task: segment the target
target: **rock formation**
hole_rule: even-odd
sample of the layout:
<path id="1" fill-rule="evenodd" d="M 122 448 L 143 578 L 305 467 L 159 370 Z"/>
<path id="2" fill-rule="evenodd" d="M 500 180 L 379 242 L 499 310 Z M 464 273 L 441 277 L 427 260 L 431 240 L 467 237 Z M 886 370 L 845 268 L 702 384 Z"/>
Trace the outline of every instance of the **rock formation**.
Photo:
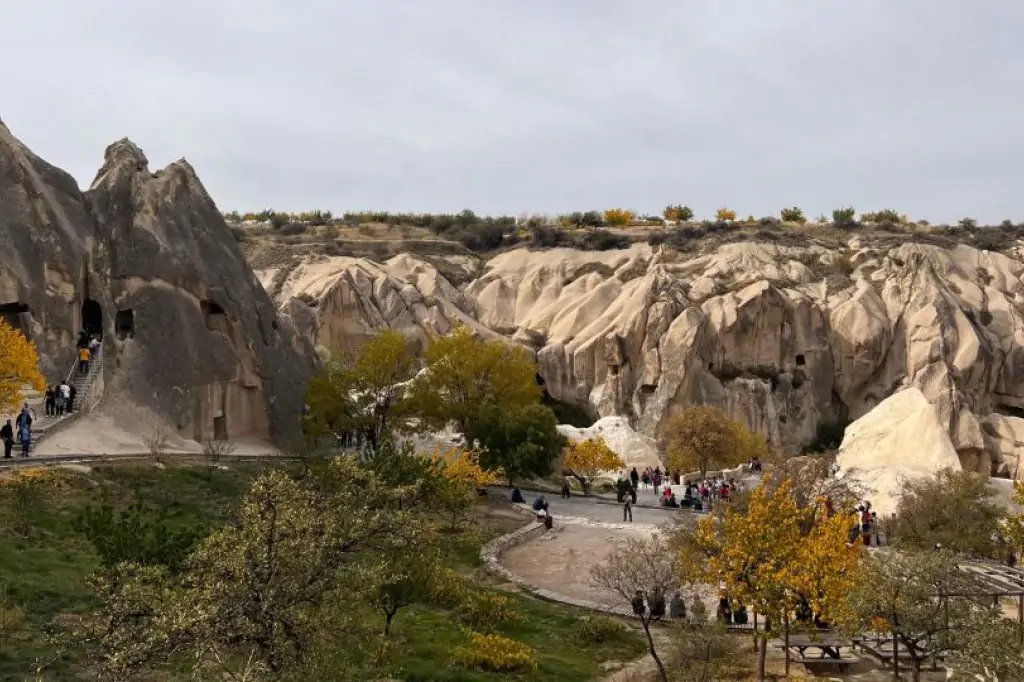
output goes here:
<path id="1" fill-rule="evenodd" d="M 506 338 L 534 350 L 546 390 L 554 399 L 581 407 L 593 417 L 621 416 L 645 436 L 657 438 L 666 420 L 690 404 L 716 404 L 784 448 L 795 452 L 833 436 L 899 390 L 915 387 L 932 406 L 965 468 L 1001 476 L 1014 475 L 1024 438 L 1024 286 L 1024 264 L 1014 256 L 961 245 L 948 249 L 907 238 L 895 245 L 854 236 L 841 249 L 752 242 L 727 243 L 699 256 L 640 243 L 623 250 L 588 252 L 566 249 L 508 251 L 480 265 L 404 255 L 379 264 L 363 259 L 315 256 L 258 274 L 281 308 L 316 345 L 352 344 L 384 327 L 399 329 L 420 346 L 431 335 L 465 323 L 484 336 Z"/>
<path id="2" fill-rule="evenodd" d="M 183 159 L 152 173 L 141 150 L 126 139 L 108 146 L 102 167 L 88 192 L 82 193 L 72 177 L 38 158 L 0 125 L 0 312 L 37 342 L 48 379 L 55 382 L 71 366 L 77 332 L 84 328 L 104 334 L 105 398 L 122 397 L 152 409 L 188 438 L 255 436 L 286 439 L 296 436 L 303 390 L 314 360 L 309 346 L 278 314 L 191 166 Z"/>

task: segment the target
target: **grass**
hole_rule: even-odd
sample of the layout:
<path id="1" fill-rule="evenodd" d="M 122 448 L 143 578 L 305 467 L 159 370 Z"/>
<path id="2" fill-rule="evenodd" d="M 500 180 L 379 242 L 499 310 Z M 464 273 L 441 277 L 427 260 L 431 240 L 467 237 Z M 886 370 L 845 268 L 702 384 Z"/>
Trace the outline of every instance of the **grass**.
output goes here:
<path id="1" fill-rule="evenodd" d="M 5 642 L 0 638 L 0 679 L 30 679 L 39 663 L 52 661 L 44 679 L 84 679 L 88 665 L 83 652 L 71 650 L 61 654 L 46 633 L 77 616 L 87 616 L 97 605 L 87 578 L 99 568 L 99 560 L 88 541 L 74 529 L 73 520 L 88 503 L 99 503 L 106 495 L 127 505 L 137 495 L 147 503 L 170 509 L 172 518 L 188 525 L 200 520 L 211 529 L 228 521 L 254 476 L 266 465 L 241 462 L 221 471 L 191 464 L 166 462 L 163 469 L 145 461 L 98 467 L 88 474 L 73 474 L 72 487 L 50 500 L 33 520 L 32 533 L 23 538 L 12 529 L 10 501 L 0 503 L 0 515 L 7 522 L 0 526 L 0 581 L 7 586 L 10 601 L 25 608 L 25 623 Z M 601 663 L 609 660 L 628 661 L 642 654 L 644 644 L 636 633 L 627 629 L 619 640 L 594 646 L 578 642 L 571 635 L 583 611 L 506 592 L 522 619 L 499 624 L 495 631 L 536 648 L 539 670 L 519 675 L 487 673 L 454 668 L 448 664 L 453 647 L 465 643 L 466 635 L 453 612 L 434 607 L 413 607 L 399 612 L 393 627 L 391 655 L 397 679 L 478 682 L 489 680 L 526 680 L 570 682 L 601 678 Z M 480 570 L 479 551 L 485 542 L 522 525 L 523 519 L 512 515 L 502 503 L 492 502 L 479 504 L 462 532 L 448 534 L 445 546 L 448 565 L 471 578 L 480 590 L 499 591 Z M 383 616 L 366 609 L 366 623 L 383 622 Z"/>

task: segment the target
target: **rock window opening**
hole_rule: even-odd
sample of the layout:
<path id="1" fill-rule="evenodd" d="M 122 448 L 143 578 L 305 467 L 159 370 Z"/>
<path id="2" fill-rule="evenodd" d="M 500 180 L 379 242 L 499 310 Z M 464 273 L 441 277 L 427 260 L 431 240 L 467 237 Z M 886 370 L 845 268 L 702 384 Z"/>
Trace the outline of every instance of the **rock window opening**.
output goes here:
<path id="1" fill-rule="evenodd" d="M 272 329 L 276 331 L 277 330 L 279 329 L 278 321 L 274 320 L 271 323 Z"/>
<path id="2" fill-rule="evenodd" d="M 28 305 L 20 302 L 7 303 L 0 304 L 0 316 L 13 328 L 20 331 L 27 336 L 28 335 L 27 322 L 25 318 L 29 312 Z"/>
<path id="3" fill-rule="evenodd" d="M 88 334 L 102 337 L 103 329 L 103 318 L 102 307 L 97 301 L 87 297 L 83 302 L 81 309 L 81 313 L 82 329 Z"/>
<path id="4" fill-rule="evenodd" d="M 805 356 L 802 354 L 797 354 L 795 358 L 796 365 L 799 366 L 804 366 L 805 364 Z"/>
<path id="5" fill-rule="evenodd" d="M 207 328 L 212 331 L 218 331 L 226 334 L 228 331 L 227 317 L 225 311 L 221 305 L 215 301 L 208 299 L 203 299 L 200 304 Z"/>
<path id="6" fill-rule="evenodd" d="M 134 313 L 132 309 L 125 309 L 116 311 L 115 320 L 115 326 L 117 337 L 120 341 L 134 337 Z"/>
<path id="7" fill-rule="evenodd" d="M 709 372 L 713 372 L 714 370 L 714 364 L 713 362 L 709 362 L 707 368 Z"/>
<path id="8" fill-rule="evenodd" d="M 620 368 L 618 365 L 610 365 L 609 367 L 611 375 L 614 376 L 618 376 Z"/>

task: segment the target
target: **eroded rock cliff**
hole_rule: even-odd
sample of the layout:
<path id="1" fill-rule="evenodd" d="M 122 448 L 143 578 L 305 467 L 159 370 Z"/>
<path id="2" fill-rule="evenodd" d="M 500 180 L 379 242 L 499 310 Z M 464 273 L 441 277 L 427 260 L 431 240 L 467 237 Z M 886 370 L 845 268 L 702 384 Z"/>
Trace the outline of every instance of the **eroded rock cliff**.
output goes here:
<path id="1" fill-rule="evenodd" d="M 934 408 L 965 468 L 1013 476 L 1024 439 L 1024 314 L 1023 265 L 1016 257 L 960 245 L 949 249 L 918 242 L 872 247 L 869 239 L 854 237 L 837 250 L 810 243 L 800 247 L 751 242 L 725 244 L 699 257 L 641 243 L 620 251 L 588 252 L 566 249 L 508 251 L 478 266 L 403 255 L 380 264 L 362 259 L 320 256 L 302 258 L 297 264 L 257 273 L 277 302 L 316 345 L 350 345 L 385 327 L 398 329 L 421 346 L 429 336 L 466 323 L 483 336 L 507 338 L 534 350 L 546 389 L 555 399 L 582 407 L 594 417 L 624 416 L 645 435 L 657 437 L 668 417 L 698 402 L 719 406 L 785 448 L 799 450 L 827 438 L 901 389 L 915 387 Z"/>
<path id="2" fill-rule="evenodd" d="M 182 160 L 153 173 L 143 152 L 127 139 L 111 144 L 91 188 L 83 194 L 70 176 L 38 159 L 0 123 L 0 312 L 38 342 L 47 376 L 56 381 L 71 364 L 77 332 L 84 328 L 104 334 L 105 397 L 124 397 L 165 417 L 183 436 L 198 439 L 251 436 L 286 440 L 296 436 L 304 388 L 314 360 L 308 345 L 277 312 L 190 164 Z"/>

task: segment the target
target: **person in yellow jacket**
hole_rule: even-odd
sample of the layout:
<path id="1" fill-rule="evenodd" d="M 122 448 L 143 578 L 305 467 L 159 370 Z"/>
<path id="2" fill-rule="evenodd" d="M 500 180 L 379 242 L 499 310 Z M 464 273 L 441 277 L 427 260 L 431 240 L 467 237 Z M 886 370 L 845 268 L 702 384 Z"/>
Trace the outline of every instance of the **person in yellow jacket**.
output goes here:
<path id="1" fill-rule="evenodd" d="M 88 373 L 89 365 L 91 358 L 91 351 L 87 346 L 79 349 L 78 353 L 79 355 L 79 373 L 84 375 Z"/>

